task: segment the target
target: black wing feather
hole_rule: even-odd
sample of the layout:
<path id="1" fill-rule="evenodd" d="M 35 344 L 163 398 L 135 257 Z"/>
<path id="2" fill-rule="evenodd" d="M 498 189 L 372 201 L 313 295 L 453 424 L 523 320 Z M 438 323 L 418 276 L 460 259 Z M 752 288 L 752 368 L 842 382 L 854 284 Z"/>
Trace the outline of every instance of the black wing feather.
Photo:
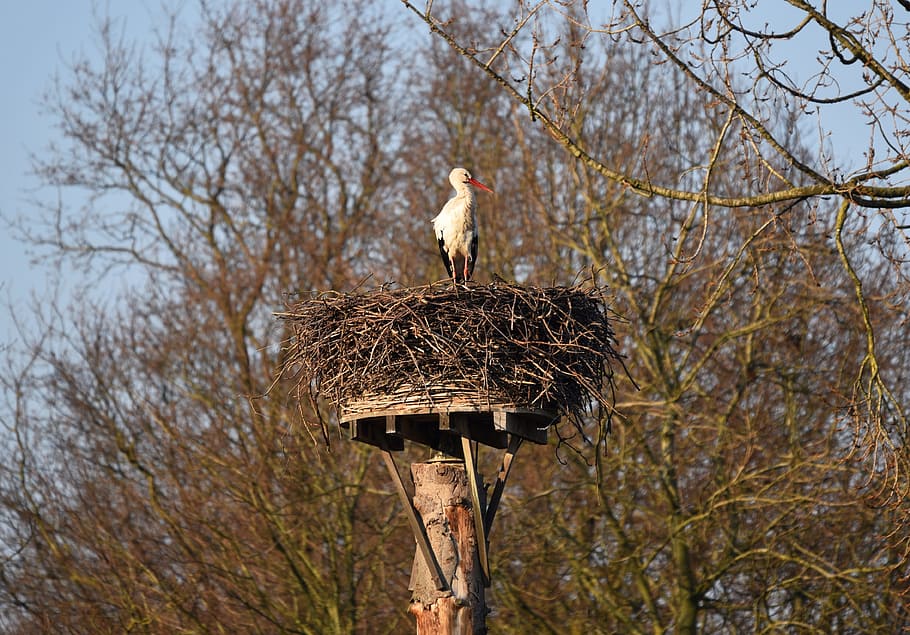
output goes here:
<path id="1" fill-rule="evenodd" d="M 470 246 L 470 260 L 468 268 L 468 277 L 472 278 L 477 258 L 478 244 L 478 235 L 475 231 Z"/>
<path id="2" fill-rule="evenodd" d="M 448 275 L 450 278 L 452 275 L 452 264 L 447 252 L 444 239 L 442 236 L 441 231 L 438 240 L 438 245 L 441 257 Z"/>

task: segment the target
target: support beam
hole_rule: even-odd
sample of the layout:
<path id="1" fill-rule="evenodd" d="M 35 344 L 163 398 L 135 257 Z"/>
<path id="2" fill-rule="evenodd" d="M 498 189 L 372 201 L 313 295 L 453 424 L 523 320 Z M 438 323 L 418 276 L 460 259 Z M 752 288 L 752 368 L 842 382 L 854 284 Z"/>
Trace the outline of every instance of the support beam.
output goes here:
<path id="1" fill-rule="evenodd" d="M 492 526 L 510 471 L 512 462 L 516 453 L 522 444 L 523 438 L 517 435 L 511 435 L 507 450 L 504 455 L 503 459 L 484 517 L 484 524 L 487 536 L 489 536 Z"/>
<path id="2" fill-rule="evenodd" d="M 471 496 L 473 512 L 473 519 L 477 540 L 477 550 L 485 587 L 490 585 L 490 575 L 486 535 L 484 519 L 486 510 L 484 503 L 481 499 L 477 473 L 469 439 L 461 436 L 462 447 Z"/>
<path id="3" fill-rule="evenodd" d="M 427 570 L 437 591 L 449 591 L 449 584 L 441 569 L 428 539 L 425 527 L 417 512 L 411 499 L 408 495 L 393 457 L 390 451 L 384 449 L 382 453 L 387 469 L 392 477 L 392 479 L 402 503 L 418 547 L 418 551 L 422 556 Z"/>

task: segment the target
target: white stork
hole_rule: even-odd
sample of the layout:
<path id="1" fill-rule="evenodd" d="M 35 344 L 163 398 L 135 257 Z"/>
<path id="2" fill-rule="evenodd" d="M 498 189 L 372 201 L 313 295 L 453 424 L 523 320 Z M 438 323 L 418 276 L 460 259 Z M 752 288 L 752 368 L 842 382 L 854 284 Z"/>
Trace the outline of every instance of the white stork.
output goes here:
<path id="1" fill-rule="evenodd" d="M 432 221 L 441 256 L 447 272 L 455 284 L 470 280 L 476 261 L 478 241 L 478 233 L 475 214 L 476 208 L 475 196 L 471 186 L 477 187 L 488 192 L 494 192 L 490 188 L 473 178 L 465 168 L 454 168 L 449 175 L 449 180 L 457 194 L 447 202 L 441 211 Z"/>

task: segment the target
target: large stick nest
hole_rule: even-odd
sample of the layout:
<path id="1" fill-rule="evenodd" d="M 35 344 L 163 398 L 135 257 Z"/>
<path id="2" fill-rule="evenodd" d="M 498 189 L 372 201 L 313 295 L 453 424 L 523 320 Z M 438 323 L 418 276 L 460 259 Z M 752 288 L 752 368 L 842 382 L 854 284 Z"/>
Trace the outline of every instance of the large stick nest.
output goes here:
<path id="1" fill-rule="evenodd" d="M 612 407 L 613 363 L 622 363 L 610 323 L 603 289 L 594 285 L 539 288 L 498 283 L 454 287 L 450 284 L 391 290 L 381 288 L 361 294 L 326 292 L 288 306 L 288 311 L 275 314 L 292 328 L 281 377 L 295 381 L 299 389 L 323 398 L 338 410 L 375 395 L 415 394 L 433 402 L 439 387 L 482 395 L 491 403 L 555 410 L 580 422 L 593 405 L 600 404 L 609 415 Z"/>

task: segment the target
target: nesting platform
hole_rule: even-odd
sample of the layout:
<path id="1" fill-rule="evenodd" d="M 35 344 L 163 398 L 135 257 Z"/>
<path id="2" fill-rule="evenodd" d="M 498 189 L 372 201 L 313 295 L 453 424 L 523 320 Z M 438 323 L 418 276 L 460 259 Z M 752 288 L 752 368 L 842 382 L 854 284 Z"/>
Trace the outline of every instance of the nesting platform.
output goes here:
<path id="1" fill-rule="evenodd" d="M 295 384 L 301 403 L 311 403 L 313 412 L 323 405 L 331 405 L 353 438 L 379 447 L 400 448 L 407 439 L 448 453 L 453 438 L 463 437 L 497 448 L 506 447 L 510 434 L 537 443 L 546 443 L 548 427 L 566 417 L 581 429 L 594 403 L 611 412 L 612 362 L 619 361 L 603 289 L 591 284 L 569 287 L 523 287 L 500 282 L 454 287 L 450 283 L 395 290 L 384 288 L 357 294 L 326 292 L 288 306 L 288 311 L 275 314 L 290 327 L 281 378 Z M 323 437 L 330 437 L 323 423 Z"/>
<path id="2" fill-rule="evenodd" d="M 351 439 L 393 451 L 403 450 L 405 439 L 457 457 L 461 456 L 460 436 L 494 448 L 505 449 L 509 442 L 509 434 L 537 444 L 546 444 L 548 428 L 559 420 L 560 414 L 554 410 L 523 408 L 507 404 L 478 405 L 462 400 L 441 406 L 425 403 L 414 403 L 372 410 L 361 409 L 362 403 L 352 404 L 353 408 L 341 410 L 340 422 L 342 427 L 347 429 Z"/>
<path id="3" fill-rule="evenodd" d="M 389 450 L 403 450 L 405 439 L 460 458 L 461 452 L 460 436 L 492 447 L 502 449 L 507 447 L 510 435 L 516 435 L 527 441 L 546 445 L 548 427 L 560 420 L 558 409 L 532 408 L 508 402 L 492 400 L 488 394 L 482 394 L 468 387 L 449 384 L 416 388 L 407 386 L 387 393 L 368 396 L 341 404 L 339 418 L 341 425 L 348 430 L 351 439 Z"/>

